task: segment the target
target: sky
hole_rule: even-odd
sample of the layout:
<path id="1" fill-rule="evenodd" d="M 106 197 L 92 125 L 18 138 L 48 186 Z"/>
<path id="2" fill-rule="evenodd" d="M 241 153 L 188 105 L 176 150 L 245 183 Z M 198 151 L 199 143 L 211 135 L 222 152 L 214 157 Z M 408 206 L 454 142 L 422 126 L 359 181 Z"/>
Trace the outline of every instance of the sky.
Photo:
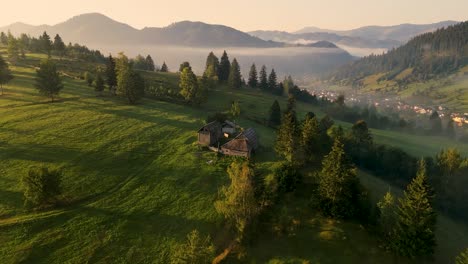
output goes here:
<path id="1" fill-rule="evenodd" d="M 116 20 L 130 25 L 136 28 L 166 26 L 172 23 L 184 20 L 201 21 L 208 23 L 227 25 L 244 31 L 257 30 L 274 30 L 295 31 L 307 26 L 314 26 L 327 29 L 342 30 L 355 28 L 368 25 L 392 25 L 406 23 L 413 23 L 420 24 L 437 22 L 445 20 L 455 20 L 459 21 L 468 20 L 468 0 L 387 0 L 383 1 L 375 0 L 236 0 L 131 0 L 2 0 L 1 8 L 0 27 L 16 22 L 22 22 L 35 25 L 44 24 L 51 25 L 62 22 L 78 14 L 96 12 L 104 14 Z"/>

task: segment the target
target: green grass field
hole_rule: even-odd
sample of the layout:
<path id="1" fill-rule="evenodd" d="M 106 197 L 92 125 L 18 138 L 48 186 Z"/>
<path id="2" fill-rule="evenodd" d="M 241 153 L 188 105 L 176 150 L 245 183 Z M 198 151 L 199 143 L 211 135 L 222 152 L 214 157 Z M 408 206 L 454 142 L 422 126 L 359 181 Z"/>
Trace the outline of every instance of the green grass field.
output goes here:
<path id="1" fill-rule="evenodd" d="M 237 122 L 244 127 L 254 127 L 258 132 L 262 146 L 257 157 L 257 168 L 264 173 L 269 173 L 275 158 L 273 151 L 274 131 L 261 125 L 258 121 L 265 117 L 269 107 L 275 98 L 281 101 L 281 106 L 285 107 L 285 99 L 247 90 L 233 92 L 222 88 L 212 92 L 207 104 L 199 108 L 146 99 L 136 106 L 129 106 L 122 99 L 108 96 L 96 97 L 93 89 L 77 78 L 82 70 L 94 66 L 64 61 L 59 68 L 66 70 L 65 87 L 58 102 L 50 103 L 33 89 L 35 67 L 25 64 L 13 68 L 15 79 L 5 88 L 5 94 L 0 99 L 0 254 L 3 263 L 167 263 L 175 246 L 183 242 L 187 233 L 196 228 L 203 234 L 210 234 L 218 246 L 227 243 L 222 220 L 216 213 L 213 204 L 219 188 L 229 180 L 225 171 L 232 158 L 217 158 L 215 154 L 201 150 L 196 144 L 196 132 L 209 114 L 229 109 L 231 100 L 240 100 L 242 115 Z M 284 206 L 292 218 L 292 230 L 288 235 L 276 236 L 268 232 L 260 234 L 249 250 L 248 263 L 299 263 L 305 260 L 314 263 L 393 263 L 393 259 L 379 248 L 377 240 L 358 224 L 328 220 L 307 209 L 306 198 Z M 19 179 L 33 166 L 41 164 L 60 167 L 64 173 L 63 188 L 67 205 L 54 210 L 35 212 L 25 210 Z M 449 141 L 432 142 L 433 148 L 424 147 L 424 139 L 419 140 L 394 132 L 374 131 L 377 142 L 394 142 L 411 152 L 431 155 L 440 148 L 437 144 L 456 145 Z M 153 77 L 169 85 L 176 83 L 177 75 L 152 73 Z M 453 250 L 445 250 L 442 245 L 437 257 L 438 263 L 445 263 L 454 256 Z M 297 104 L 300 117 L 310 110 L 320 114 L 319 110 L 304 104 Z M 29 63 L 36 63 L 40 56 L 28 55 Z M 459 248 L 464 241 L 453 240 Z M 452 232 L 465 232 L 450 226 Z"/>

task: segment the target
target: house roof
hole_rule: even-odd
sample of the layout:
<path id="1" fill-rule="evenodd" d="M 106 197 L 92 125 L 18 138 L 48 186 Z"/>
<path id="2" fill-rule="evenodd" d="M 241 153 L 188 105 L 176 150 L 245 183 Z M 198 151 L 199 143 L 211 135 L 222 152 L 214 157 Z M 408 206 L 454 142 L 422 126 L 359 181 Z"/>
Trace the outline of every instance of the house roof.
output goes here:
<path id="1" fill-rule="evenodd" d="M 236 128 L 236 124 L 234 122 L 227 120 L 226 120 L 223 125 L 223 127 L 229 126 L 233 128 Z"/>
<path id="2" fill-rule="evenodd" d="M 212 131 L 217 128 L 220 128 L 221 126 L 221 125 L 218 121 L 215 121 L 211 122 L 202 127 L 197 131 L 200 132 L 204 130 Z"/>
<path id="3" fill-rule="evenodd" d="M 242 132 L 232 140 L 223 145 L 222 147 L 233 150 L 247 152 L 258 147 L 258 142 L 255 130 L 252 128 L 250 128 Z"/>

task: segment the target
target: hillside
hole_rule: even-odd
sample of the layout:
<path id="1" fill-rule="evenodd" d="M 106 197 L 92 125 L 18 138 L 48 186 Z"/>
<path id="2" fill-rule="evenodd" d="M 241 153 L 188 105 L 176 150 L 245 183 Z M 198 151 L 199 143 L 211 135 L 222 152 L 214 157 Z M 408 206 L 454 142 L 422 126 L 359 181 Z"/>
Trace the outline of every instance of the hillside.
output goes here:
<path id="1" fill-rule="evenodd" d="M 183 242 L 187 233 L 194 229 L 211 236 L 220 252 L 228 238 L 213 205 L 220 187 L 227 183 L 226 167 L 232 160 L 201 149 L 196 145 L 196 132 L 209 114 L 229 109 L 231 101 L 238 100 L 243 111 L 237 122 L 244 127 L 254 127 L 259 134 L 261 147 L 255 159 L 257 170 L 266 175 L 270 174 L 276 160 L 273 150 L 275 131 L 259 123 L 267 114 L 269 106 L 276 98 L 285 107 L 287 99 L 248 89 L 234 90 L 219 86 L 211 92 L 207 103 L 199 108 L 147 99 L 134 106 L 127 105 L 122 99 L 110 96 L 96 97 L 94 91 L 78 78 L 84 70 L 94 69 L 98 65 L 65 59 L 59 62 L 59 70 L 64 72 L 65 88 L 58 102 L 50 103 L 33 88 L 35 66 L 45 55 L 29 54 L 21 66 L 11 67 L 16 78 L 5 88 L 5 95 L 0 98 L 0 186 L 0 254 L 5 263 L 31 262 L 38 263 L 106 263 L 118 261 L 132 263 L 168 263 L 175 248 Z M 277 235 L 269 222 L 249 249 L 248 261 L 257 263 L 278 262 L 363 263 L 391 263 L 395 260 L 380 248 L 377 239 L 373 237 L 360 225 L 352 222 L 330 220 L 307 208 L 310 193 L 302 192 L 299 199 L 289 200 L 278 206 L 278 215 L 287 212 L 290 219 L 289 234 Z M 63 183 L 67 204 L 50 211 L 29 211 L 24 209 L 20 180 L 30 167 L 41 164 L 57 166 L 63 170 L 65 177 Z M 427 138 L 406 136 L 396 132 L 374 130 L 376 142 L 392 142 L 422 155 L 434 155 L 443 146 L 459 146 L 458 142 L 436 137 Z M 439 244 L 455 246 L 437 248 L 436 263 L 447 263 L 465 245 L 468 235 L 463 225 L 448 225 L 444 217 L 438 232 Z M 178 74 L 144 72 L 146 77 L 177 90 Z M 322 115 L 319 109 L 298 102 L 297 108 L 300 119 L 309 111 Z M 454 233 L 461 234 L 461 238 L 452 239 Z M 461 149 L 465 156 L 468 152 L 466 147 Z"/>
<path id="2" fill-rule="evenodd" d="M 95 13 L 90 13 L 77 16 L 66 21 L 52 26 L 47 25 L 37 26 L 28 25 L 23 23 L 16 23 L 0 28 L 0 31 L 6 32 L 10 31 L 14 34 L 18 35 L 22 33 L 30 34 L 32 36 L 37 36 L 41 34 L 45 31 L 52 35 L 59 34 L 67 41 L 81 43 L 87 45 L 127 45 L 131 44 L 148 45 L 196 46 L 197 47 L 280 47 L 282 44 L 262 40 L 235 29 L 226 26 L 205 24 L 206 23 L 185 21 L 176 23 L 162 28 L 145 28 L 141 30 L 136 29 L 128 25 L 111 19 L 101 14 Z"/>
<path id="3" fill-rule="evenodd" d="M 429 24 L 406 24 L 387 26 L 367 26 L 354 29 L 350 30 L 334 30 L 322 29 L 315 27 L 307 27 L 297 31 L 293 34 L 315 33 L 320 32 L 324 32 L 333 33 L 344 36 L 355 37 L 367 39 L 386 40 L 391 40 L 398 41 L 402 43 L 406 42 L 415 36 L 425 33 L 434 31 L 441 28 L 459 23 L 456 21 L 441 21 L 441 22 Z"/>

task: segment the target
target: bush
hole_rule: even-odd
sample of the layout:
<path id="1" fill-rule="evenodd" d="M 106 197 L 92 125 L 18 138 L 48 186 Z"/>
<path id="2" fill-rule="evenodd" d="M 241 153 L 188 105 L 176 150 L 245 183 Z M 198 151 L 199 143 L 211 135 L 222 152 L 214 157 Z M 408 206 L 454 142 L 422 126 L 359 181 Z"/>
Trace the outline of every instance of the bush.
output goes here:
<path id="1" fill-rule="evenodd" d="M 24 190 L 25 204 L 30 205 L 34 207 L 45 207 L 53 205 L 57 202 L 57 198 L 61 193 L 61 183 L 62 173 L 57 169 L 50 169 L 46 167 L 34 167 L 29 170 L 27 175 L 23 176 L 22 180 L 22 186 Z"/>
<path id="2" fill-rule="evenodd" d="M 211 263 L 215 255 L 215 248 L 211 240 L 210 236 L 205 237 L 207 238 L 202 238 L 198 230 L 194 230 L 187 235 L 187 239 L 185 243 L 177 248 L 172 257 L 171 263 L 176 264 L 189 264 L 196 263 L 194 264 Z"/>
<path id="3" fill-rule="evenodd" d="M 295 167 L 288 163 L 283 163 L 274 172 L 275 176 L 278 186 L 278 191 L 281 192 L 285 193 L 287 192 L 291 192 L 295 190 L 302 179 L 302 177 L 300 173 Z"/>

